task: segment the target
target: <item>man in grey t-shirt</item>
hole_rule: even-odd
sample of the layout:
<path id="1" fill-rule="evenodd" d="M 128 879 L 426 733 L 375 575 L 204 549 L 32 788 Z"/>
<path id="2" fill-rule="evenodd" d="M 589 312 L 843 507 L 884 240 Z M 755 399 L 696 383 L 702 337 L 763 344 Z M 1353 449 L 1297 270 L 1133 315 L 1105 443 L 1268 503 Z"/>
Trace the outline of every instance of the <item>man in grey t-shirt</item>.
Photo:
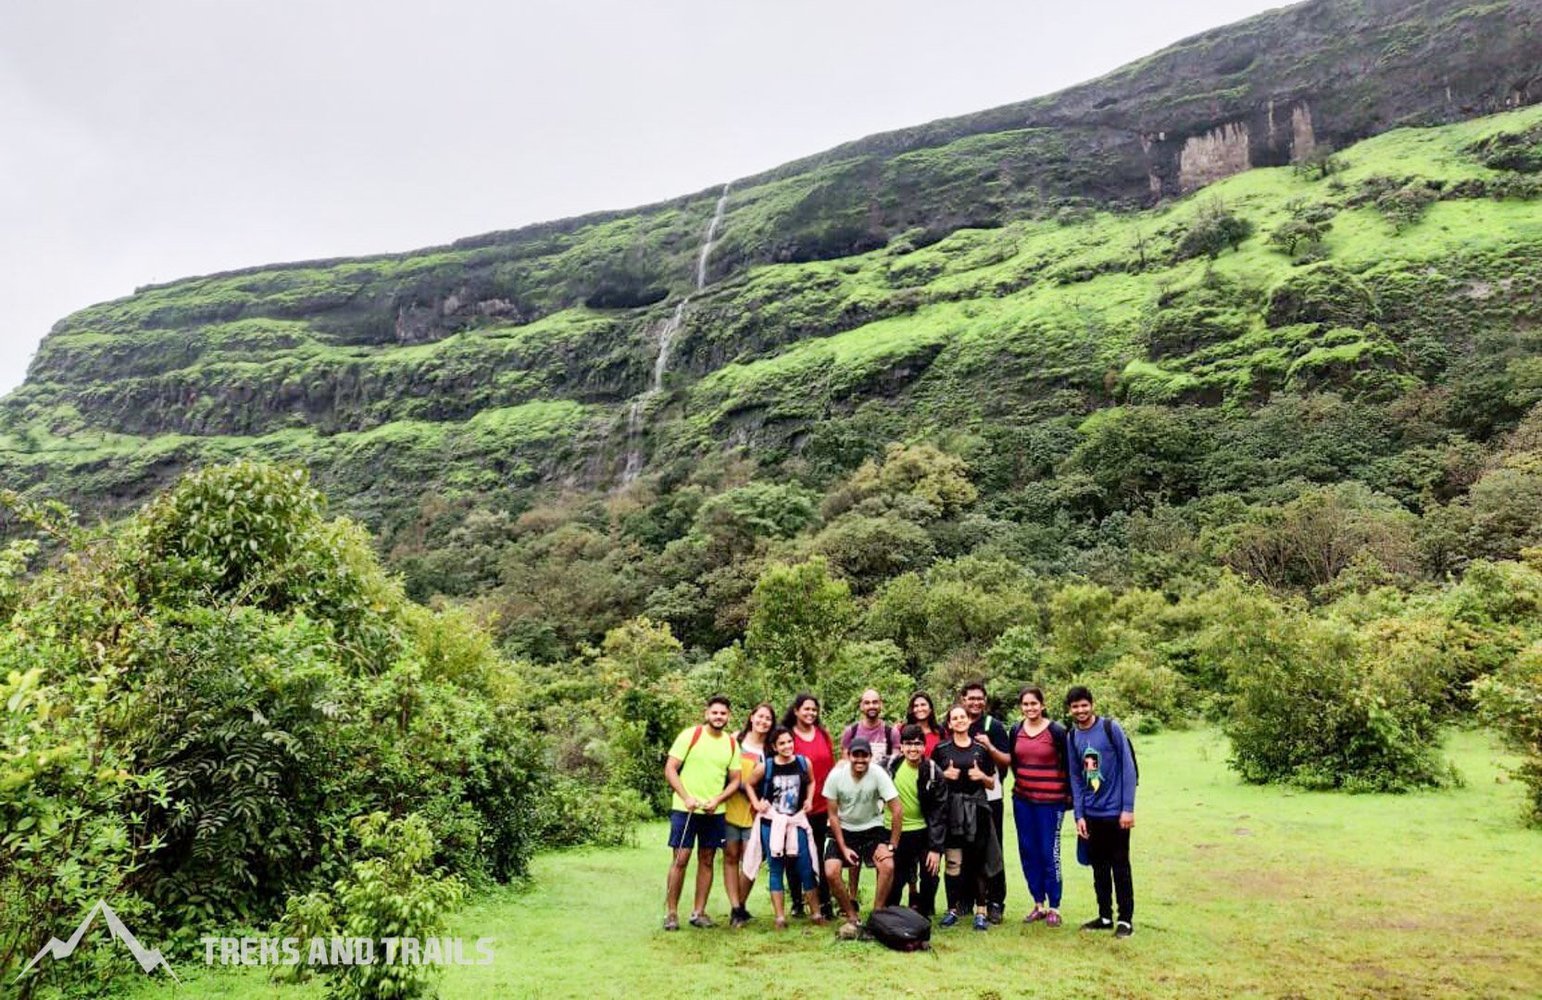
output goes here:
<path id="1" fill-rule="evenodd" d="M 845 753 L 850 766 L 833 771 L 826 780 L 823 792 L 828 804 L 830 836 L 825 853 L 824 870 L 828 884 L 846 914 L 848 922 L 843 934 L 858 924 L 859 916 L 854 893 L 848 891 L 841 876 L 843 868 L 859 868 L 866 863 L 877 871 L 876 901 L 887 900 L 893 875 L 893 859 L 902 830 L 902 803 L 892 780 L 885 770 L 872 767 L 872 747 L 864 737 L 854 737 Z"/>

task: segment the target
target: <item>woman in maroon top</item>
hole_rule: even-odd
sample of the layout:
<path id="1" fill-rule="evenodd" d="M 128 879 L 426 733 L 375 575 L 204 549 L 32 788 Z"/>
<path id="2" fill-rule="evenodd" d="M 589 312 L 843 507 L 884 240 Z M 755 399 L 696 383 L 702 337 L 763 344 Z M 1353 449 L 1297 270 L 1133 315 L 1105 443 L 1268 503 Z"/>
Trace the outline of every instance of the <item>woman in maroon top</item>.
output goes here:
<path id="1" fill-rule="evenodd" d="M 1014 777 L 1013 802 L 1021 865 L 1034 905 L 1024 922 L 1044 921 L 1050 928 L 1062 925 L 1059 910 L 1063 885 L 1060 856 L 1060 831 L 1065 809 L 1070 800 L 1065 727 L 1044 716 L 1044 694 L 1038 687 L 1025 687 L 1019 696 L 1022 721 L 1013 726 L 1008 736 Z"/>
<path id="2" fill-rule="evenodd" d="M 832 739 L 820 723 L 820 702 L 812 693 L 801 692 L 795 695 L 782 721 L 782 725 L 793 733 L 795 754 L 802 755 L 809 761 L 814 786 L 812 806 L 806 811 L 812 832 L 814 858 L 823 857 L 828 831 L 827 803 L 823 795 L 826 779 L 836 763 Z M 819 865 L 815 865 L 821 907 L 826 917 L 832 916 L 828 888 Z M 801 900 L 794 898 L 794 915 L 801 913 Z"/>

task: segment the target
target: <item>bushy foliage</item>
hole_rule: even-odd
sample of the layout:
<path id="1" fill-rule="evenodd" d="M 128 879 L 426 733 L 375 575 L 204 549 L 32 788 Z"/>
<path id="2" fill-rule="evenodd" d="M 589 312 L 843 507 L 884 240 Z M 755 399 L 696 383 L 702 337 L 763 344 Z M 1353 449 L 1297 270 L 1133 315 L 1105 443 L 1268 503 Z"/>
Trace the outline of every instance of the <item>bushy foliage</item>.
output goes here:
<path id="1" fill-rule="evenodd" d="M 1270 245 L 1291 257 L 1296 263 L 1303 264 L 1318 261 L 1327 256 L 1323 241 L 1332 224 L 1334 210 L 1329 206 L 1298 201 L 1287 205 L 1291 216 L 1268 234 Z"/>
<path id="2" fill-rule="evenodd" d="M 1484 716 L 1502 730 L 1511 744 L 1523 755 L 1518 773 L 1530 789 L 1529 820 L 1535 825 L 1542 825 L 1542 643 L 1534 643 L 1503 668 L 1478 680 L 1475 685 L 1475 693 Z"/>
<path id="3" fill-rule="evenodd" d="M 458 615 L 450 622 L 411 604 L 378 565 L 362 530 L 348 521 L 323 521 L 321 501 L 302 473 L 243 464 L 195 473 L 119 529 L 82 532 L 59 510 L 8 502 L 62 552 L 62 559 L 17 591 L 0 654 L 7 695 L 0 749 L 5 771 L 7 836 L 1 840 L 0 975 L 38 947 L 38 931 L 78 918 L 82 902 L 106 897 L 124 915 L 154 912 L 142 925 L 181 939 L 214 921 L 256 922 L 274 915 L 289 895 L 338 878 L 355 859 L 346 833 L 353 818 L 370 812 L 417 813 L 433 841 L 436 862 L 472 884 L 521 875 L 543 829 L 530 801 L 547 768 L 512 697 L 519 684 L 472 622 Z"/>
<path id="4" fill-rule="evenodd" d="M 756 584 L 752 598 L 752 613 L 745 639 L 745 652 L 775 670 L 786 670 L 803 677 L 817 677 L 833 660 L 851 630 L 857 613 L 845 581 L 832 578 L 825 560 L 817 557 L 800 564 L 770 566 Z"/>
<path id="5" fill-rule="evenodd" d="M 1440 761 L 1437 707 L 1445 694 L 1439 678 L 1394 661 L 1366 654 L 1353 631 L 1338 623 L 1310 619 L 1291 609 L 1282 607 L 1252 621 L 1236 653 L 1224 658 L 1230 713 L 1225 727 L 1232 744 L 1234 764 L 1246 781 L 1287 781 L 1311 788 L 1341 788 L 1352 791 L 1399 791 L 1445 783 L 1451 777 Z"/>
<path id="6" fill-rule="evenodd" d="M 415 813 L 398 820 L 378 811 L 353 821 L 351 833 L 359 841 L 354 860 L 330 889 L 290 898 L 278 928 L 279 936 L 302 939 L 342 937 L 368 939 L 383 951 L 403 938 L 427 939 L 444 933 L 447 915 L 463 898 L 464 886 L 452 876 L 433 867 L 434 845 L 428 823 Z M 404 1000 L 431 995 L 437 967 L 382 953 L 369 963 L 327 965 L 328 996 L 337 1000 Z M 297 974 L 308 971 L 305 962 L 292 967 Z"/>
<path id="7" fill-rule="evenodd" d="M 1238 215 L 1220 199 L 1213 198 L 1202 202 L 1177 244 L 1176 258 L 1183 260 L 1204 256 L 1214 260 L 1227 249 L 1237 250 L 1243 242 L 1253 234 L 1255 227 L 1252 222 Z"/>

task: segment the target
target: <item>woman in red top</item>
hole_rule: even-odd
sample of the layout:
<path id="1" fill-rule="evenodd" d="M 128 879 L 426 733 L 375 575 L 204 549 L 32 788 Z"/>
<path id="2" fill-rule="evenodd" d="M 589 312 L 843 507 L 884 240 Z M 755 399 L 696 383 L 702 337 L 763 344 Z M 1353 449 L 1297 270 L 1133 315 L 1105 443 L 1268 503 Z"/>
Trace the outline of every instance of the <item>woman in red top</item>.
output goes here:
<path id="1" fill-rule="evenodd" d="M 1019 696 L 1022 721 L 1013 726 L 1008 736 L 1014 777 L 1013 802 L 1021 865 L 1034 905 L 1024 922 L 1044 920 L 1047 926 L 1059 927 L 1062 922 L 1059 911 L 1063 886 L 1060 857 L 1060 832 L 1065 809 L 1070 799 L 1065 727 L 1044 716 L 1044 696 L 1040 687 L 1025 687 Z"/>
<path id="2" fill-rule="evenodd" d="M 930 758 L 938 743 L 942 741 L 945 735 L 939 724 L 933 701 L 926 691 L 917 691 L 911 697 L 905 723 L 919 725 L 923 730 L 925 741 L 925 757 Z"/>
<path id="3" fill-rule="evenodd" d="M 801 692 L 795 695 L 782 721 L 782 725 L 792 731 L 795 753 L 804 756 L 809 762 L 814 785 L 813 800 L 807 814 L 813 833 L 814 858 L 822 858 L 828 833 L 828 819 L 827 804 L 823 794 L 826 779 L 836 763 L 832 739 L 820 723 L 820 702 L 812 693 Z M 819 864 L 815 864 L 821 907 L 826 917 L 831 917 L 828 887 Z M 800 900 L 795 899 L 794 914 L 801 912 Z"/>

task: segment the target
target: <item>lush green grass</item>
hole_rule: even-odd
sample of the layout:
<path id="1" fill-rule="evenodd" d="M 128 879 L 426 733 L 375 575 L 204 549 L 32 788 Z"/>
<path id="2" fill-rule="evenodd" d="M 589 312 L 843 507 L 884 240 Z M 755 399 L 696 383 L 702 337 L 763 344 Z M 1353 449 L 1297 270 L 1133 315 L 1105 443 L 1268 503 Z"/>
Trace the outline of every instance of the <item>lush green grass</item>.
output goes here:
<path id="1" fill-rule="evenodd" d="M 496 893 L 457 914 L 453 934 L 496 937 L 498 957 L 491 966 L 452 968 L 442 983 L 445 998 L 542 997 L 667 997 L 717 994 L 756 985 L 783 997 L 1059 996 L 1312 997 L 1536 996 L 1542 993 L 1542 873 L 1542 833 L 1521 826 L 1521 787 L 1498 779 L 1504 763 L 1486 734 L 1456 733 L 1449 749 L 1467 783 L 1455 790 L 1404 796 L 1351 796 L 1245 786 L 1225 767 L 1226 745 L 1213 731 L 1147 736 L 1139 740 L 1143 777 L 1135 842 L 1138 933 L 1128 942 L 1020 924 L 1025 894 L 1014 856 L 1009 859 L 1009 922 L 987 934 L 940 929 L 931 954 L 900 955 L 873 944 L 838 943 L 831 932 L 800 924 L 784 935 L 773 932 L 763 883 L 752 902 L 759 918 L 745 930 L 661 932 L 664 828 L 649 824 L 631 849 L 547 854 L 536 865 L 533 891 Z M 194 975 L 183 963 L 184 995 L 292 1000 L 321 995 L 319 988 L 274 988 L 258 971 Z M 1065 915 L 1073 924 L 1093 915 L 1090 873 L 1075 864 L 1067 826 Z M 132 994 L 143 1000 L 180 994 L 157 986 Z M 727 905 L 719 887 L 711 910 L 721 918 Z"/>

